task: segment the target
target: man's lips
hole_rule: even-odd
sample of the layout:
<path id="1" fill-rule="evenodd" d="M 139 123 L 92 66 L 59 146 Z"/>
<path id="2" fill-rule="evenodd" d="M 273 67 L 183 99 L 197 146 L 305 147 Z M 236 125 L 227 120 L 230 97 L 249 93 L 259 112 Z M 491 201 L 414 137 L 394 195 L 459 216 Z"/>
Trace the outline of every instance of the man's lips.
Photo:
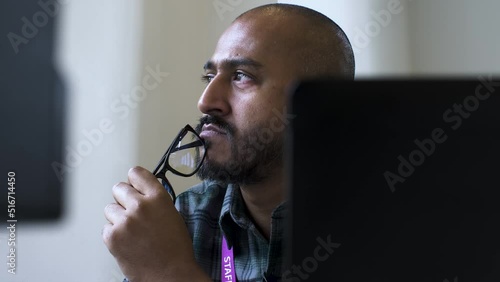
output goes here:
<path id="1" fill-rule="evenodd" d="M 222 135 L 227 135 L 225 134 L 227 133 L 217 126 L 212 124 L 204 124 L 202 128 L 202 132 L 200 133 L 200 137 L 202 138 L 213 137 L 211 136 Z"/>

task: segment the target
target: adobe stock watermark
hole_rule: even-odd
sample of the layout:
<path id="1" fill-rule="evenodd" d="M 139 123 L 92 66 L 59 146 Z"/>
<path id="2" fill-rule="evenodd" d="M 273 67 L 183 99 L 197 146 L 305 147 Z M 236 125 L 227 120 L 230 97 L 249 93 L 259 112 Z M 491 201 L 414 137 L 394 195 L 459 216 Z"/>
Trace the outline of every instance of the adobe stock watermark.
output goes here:
<path id="1" fill-rule="evenodd" d="M 64 181 L 64 175 L 71 172 L 83 162 L 84 158 L 89 156 L 95 148 L 102 144 L 106 135 L 111 134 L 116 128 L 113 117 L 103 117 L 95 128 L 87 129 L 82 130 L 83 139 L 78 142 L 75 147 L 67 146 L 65 149 L 66 153 L 61 163 L 55 161 L 51 164 L 54 171 L 60 182 Z M 160 71 L 160 66 L 156 65 L 155 70 L 149 66 L 145 67 L 146 74 L 143 76 L 141 85 L 135 86 L 127 93 L 122 94 L 120 98 L 116 98 L 110 105 L 110 111 L 117 115 L 117 119 L 124 120 L 129 116 L 131 111 L 137 108 L 139 103 L 146 99 L 151 91 L 158 87 L 170 73 Z"/>
<path id="2" fill-rule="evenodd" d="M 34 13 L 29 17 L 24 16 L 20 19 L 20 23 L 21 29 L 19 34 L 14 32 L 10 32 L 6 35 L 15 53 L 18 54 L 19 50 L 19 46 L 22 44 L 28 44 L 30 40 L 34 38 L 38 34 L 40 29 L 44 28 L 49 22 L 53 18 L 59 14 L 60 10 L 60 6 L 68 3 L 68 0 L 39 0 L 37 3 L 40 9 Z"/>
<path id="3" fill-rule="evenodd" d="M 303 259 L 300 265 L 293 265 L 287 270 L 283 272 L 282 278 L 284 282 L 298 282 L 303 281 L 309 279 L 311 273 L 315 272 L 320 266 L 320 263 L 325 261 L 329 259 L 336 249 L 338 249 L 341 245 L 340 243 L 332 242 L 331 235 L 327 235 L 326 240 L 318 236 L 315 241 L 319 244 L 312 251 L 312 255 Z"/>
<path id="4" fill-rule="evenodd" d="M 397 157 L 399 163 L 395 172 L 385 171 L 383 175 L 392 193 L 396 191 L 396 184 L 404 182 L 415 173 L 416 168 L 424 164 L 425 160 L 433 155 L 436 151 L 439 145 L 448 140 L 448 136 L 445 129 L 439 127 L 432 130 L 429 137 L 422 140 L 416 139 L 413 142 L 416 148 L 405 156 L 401 155 Z M 444 122 L 450 125 L 451 130 L 456 131 L 461 127 L 465 119 L 469 119 L 475 111 L 479 109 L 481 103 L 486 101 L 496 90 L 500 85 L 500 81 L 494 81 L 492 75 L 488 77 L 480 76 L 478 84 L 475 89 L 475 93 L 465 97 L 460 103 L 455 103 L 442 114 Z"/>
<path id="5" fill-rule="evenodd" d="M 363 27 L 354 27 L 354 33 L 351 40 L 352 47 L 355 54 L 360 54 L 362 50 L 369 46 L 372 40 L 380 34 L 384 28 L 388 27 L 391 23 L 394 17 L 395 16 L 400 14 L 404 10 L 404 6 L 402 4 L 400 0 L 389 0 L 386 5 L 385 9 L 383 9 L 377 12 L 373 11 L 370 12 L 372 19 L 364 24 Z"/>
<path id="6" fill-rule="evenodd" d="M 212 3 L 215 10 L 218 16 L 221 21 L 224 20 L 224 14 L 234 11 L 236 7 L 243 3 L 243 0 L 214 0 Z"/>

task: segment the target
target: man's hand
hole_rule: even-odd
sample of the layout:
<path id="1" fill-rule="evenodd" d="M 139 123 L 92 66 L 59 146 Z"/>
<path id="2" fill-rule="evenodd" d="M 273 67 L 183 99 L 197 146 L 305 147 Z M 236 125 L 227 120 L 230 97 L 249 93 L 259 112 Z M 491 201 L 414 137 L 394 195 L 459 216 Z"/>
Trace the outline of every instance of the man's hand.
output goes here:
<path id="1" fill-rule="evenodd" d="M 115 258 L 123 273 L 131 282 L 182 281 L 211 281 L 197 264 L 194 257 L 192 246 L 192 242 L 182 217 L 175 208 L 170 196 L 152 173 L 140 167 L 134 167 L 128 171 L 128 183 L 120 182 L 113 187 L 112 192 L 116 203 L 111 203 L 105 207 L 105 217 L 109 222 L 103 228 L 103 239 L 110 252 Z"/>

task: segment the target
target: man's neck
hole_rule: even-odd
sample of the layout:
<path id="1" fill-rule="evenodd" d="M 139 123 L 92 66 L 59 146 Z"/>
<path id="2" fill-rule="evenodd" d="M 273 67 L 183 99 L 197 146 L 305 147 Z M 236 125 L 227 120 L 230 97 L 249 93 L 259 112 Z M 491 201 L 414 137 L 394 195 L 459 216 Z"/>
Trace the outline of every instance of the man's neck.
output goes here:
<path id="1" fill-rule="evenodd" d="M 251 217 L 258 228 L 269 241 L 271 231 L 271 215 L 275 208 L 285 200 L 286 194 L 283 175 L 282 171 L 274 175 L 275 176 L 255 185 L 240 186 L 243 199 L 249 212 Z"/>

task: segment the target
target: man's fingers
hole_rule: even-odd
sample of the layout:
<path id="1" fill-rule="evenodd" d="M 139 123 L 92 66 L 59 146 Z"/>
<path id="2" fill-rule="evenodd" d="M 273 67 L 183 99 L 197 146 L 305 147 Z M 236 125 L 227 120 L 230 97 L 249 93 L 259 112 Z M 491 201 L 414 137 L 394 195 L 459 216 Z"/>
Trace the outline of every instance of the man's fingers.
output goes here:
<path id="1" fill-rule="evenodd" d="M 164 190 L 162 186 L 159 182 L 157 178 L 149 171 L 139 166 L 137 166 L 130 169 L 128 173 L 128 179 L 130 184 L 137 190 L 142 194 L 147 195 L 153 195 L 159 192 Z"/>
<path id="2" fill-rule="evenodd" d="M 119 223 L 124 216 L 125 209 L 120 205 L 115 203 L 111 203 L 106 206 L 104 210 L 105 217 L 109 222 L 110 224 L 114 224 Z"/>
<path id="3" fill-rule="evenodd" d="M 109 235 L 113 226 L 114 225 L 108 222 L 106 223 L 105 223 L 101 231 L 101 234 L 103 238 L 106 241 L 107 238 L 109 238 Z"/>
<path id="4" fill-rule="evenodd" d="M 105 244 L 112 254 L 113 254 L 114 247 L 113 236 L 113 224 L 109 223 L 106 223 L 103 227 L 102 231 L 101 232 L 102 237 Z"/>
<path id="5" fill-rule="evenodd" d="M 131 206 L 135 205 L 137 202 L 140 195 L 139 191 L 137 190 L 129 184 L 128 183 L 120 182 L 113 186 L 112 190 L 112 194 L 116 202 L 117 203 L 126 209 Z"/>

